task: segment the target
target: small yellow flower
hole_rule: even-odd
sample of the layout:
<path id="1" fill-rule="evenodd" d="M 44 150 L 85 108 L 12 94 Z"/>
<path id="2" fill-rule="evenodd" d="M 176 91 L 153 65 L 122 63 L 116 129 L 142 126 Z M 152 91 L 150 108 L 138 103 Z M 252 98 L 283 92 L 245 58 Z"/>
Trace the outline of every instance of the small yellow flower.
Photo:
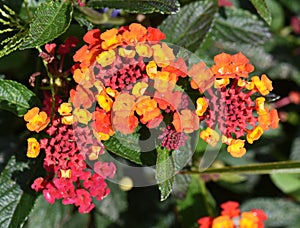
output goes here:
<path id="1" fill-rule="evenodd" d="M 132 90 L 132 94 L 136 96 L 137 97 L 138 97 L 142 96 L 148 87 L 148 84 L 145 82 L 139 82 L 135 84 Z"/>
<path id="2" fill-rule="evenodd" d="M 246 149 L 244 148 L 244 144 L 245 140 L 237 139 L 238 140 L 232 139 L 229 146 L 227 147 L 227 151 L 234 157 L 241 157 L 246 153 Z"/>
<path id="3" fill-rule="evenodd" d="M 71 178 L 71 169 L 67 169 L 67 170 L 60 169 L 61 178 Z"/>
<path id="4" fill-rule="evenodd" d="M 256 216 L 255 216 L 253 212 L 244 212 L 241 214 L 241 218 L 239 222 L 239 227 L 242 228 L 258 228 L 259 226 L 259 218 Z"/>
<path id="5" fill-rule="evenodd" d="M 74 116 L 72 115 L 68 115 L 70 116 L 64 116 L 61 118 L 62 124 L 71 125 L 74 123 Z"/>
<path id="6" fill-rule="evenodd" d="M 211 146 L 213 147 L 216 146 L 216 145 L 220 139 L 220 135 L 214 130 L 209 127 L 208 128 L 202 131 L 201 130 L 200 137 L 200 138 L 204 140 L 206 142 Z"/>
<path id="7" fill-rule="evenodd" d="M 218 217 L 213 220 L 212 228 L 234 228 L 235 226 L 233 222 L 228 215 L 223 215 Z"/>
<path id="8" fill-rule="evenodd" d="M 89 160 L 96 160 L 98 159 L 101 148 L 100 146 L 92 146 L 91 148 L 92 150 L 88 155 Z"/>
<path id="9" fill-rule="evenodd" d="M 83 124 L 87 125 L 90 120 L 92 119 L 92 115 L 88 110 L 84 109 L 75 109 L 74 112 L 74 116 L 78 122 Z"/>
<path id="10" fill-rule="evenodd" d="M 28 138 L 27 141 L 28 145 L 27 150 L 27 157 L 32 158 L 36 158 L 39 154 L 40 150 L 40 146 L 38 141 L 34 138 Z"/>
<path id="11" fill-rule="evenodd" d="M 252 141 L 258 140 L 260 138 L 264 131 L 263 131 L 262 127 L 258 126 L 255 127 L 255 128 L 248 132 L 247 136 L 246 137 L 247 141 L 251 144 L 254 142 Z"/>
<path id="12" fill-rule="evenodd" d="M 201 97 L 199 98 L 198 98 L 196 102 L 197 104 L 196 114 L 199 116 L 203 116 L 203 115 L 207 109 L 208 107 L 208 103 L 206 99 Z"/>
<path id="13" fill-rule="evenodd" d="M 258 99 L 257 97 L 255 101 L 256 103 L 256 108 L 258 115 L 263 115 L 267 113 L 267 110 L 265 109 L 265 105 L 264 101 L 265 103 L 265 98 L 263 97 L 258 97 Z"/>
<path id="14" fill-rule="evenodd" d="M 110 50 L 108 51 L 104 51 L 97 56 L 96 59 L 99 64 L 103 67 L 105 67 L 113 63 L 116 58 L 115 52 L 114 50 Z"/>
<path id="15" fill-rule="evenodd" d="M 71 115 L 72 109 L 72 107 L 70 103 L 63 102 L 65 103 L 62 103 L 58 109 L 58 111 L 61 116 L 66 116 Z"/>
<path id="16" fill-rule="evenodd" d="M 230 83 L 230 82 L 229 78 L 224 78 L 220 79 L 216 79 L 214 82 L 214 87 L 216 88 L 220 88 L 224 87 Z"/>
<path id="17" fill-rule="evenodd" d="M 130 58 L 134 58 L 135 54 L 136 54 L 136 51 L 134 50 L 123 48 L 119 48 L 118 51 L 120 56 Z"/>
<path id="18" fill-rule="evenodd" d="M 148 74 L 149 78 L 153 79 L 156 75 L 158 71 L 157 70 L 157 66 L 155 62 L 154 61 L 150 61 L 147 65 L 146 68 L 147 76 Z"/>
<path id="19" fill-rule="evenodd" d="M 137 53 L 138 53 L 139 56 L 150 58 L 151 57 L 153 52 L 150 46 L 146 44 L 138 43 L 135 48 Z"/>
<path id="20" fill-rule="evenodd" d="M 260 80 L 258 76 L 256 76 L 252 77 L 252 81 L 254 84 L 256 88 L 261 94 L 265 96 L 266 95 L 270 93 L 273 89 L 272 85 L 272 81 L 264 74 L 263 74 Z"/>
<path id="21" fill-rule="evenodd" d="M 100 107 L 107 112 L 109 112 L 111 110 L 113 103 L 113 101 L 103 89 L 97 97 L 97 100 Z"/>

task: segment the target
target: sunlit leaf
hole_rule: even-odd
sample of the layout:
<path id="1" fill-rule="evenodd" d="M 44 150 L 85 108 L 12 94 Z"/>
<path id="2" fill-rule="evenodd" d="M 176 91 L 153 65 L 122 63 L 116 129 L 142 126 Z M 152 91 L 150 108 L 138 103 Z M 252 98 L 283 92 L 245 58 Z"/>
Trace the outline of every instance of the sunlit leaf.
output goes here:
<path id="1" fill-rule="evenodd" d="M 23 85 L 15 81 L 3 79 L 0 79 L 0 109 L 2 109 L 10 111 L 19 116 L 23 116 L 32 105 L 37 103 L 37 98 L 36 98 L 34 93 L 28 89 Z"/>
<path id="2" fill-rule="evenodd" d="M 174 179 L 174 167 L 173 162 L 170 156 L 170 152 L 166 148 L 162 148 L 158 147 L 157 150 L 156 174 L 155 176 L 161 193 L 161 201 L 165 200 L 169 196 L 172 191 Z"/>
<path id="3" fill-rule="evenodd" d="M 209 215 L 213 216 L 215 211 L 215 202 L 208 190 L 206 188 L 204 182 L 200 178 L 196 176 L 192 176 L 192 178 L 187 192 L 187 196 L 183 199 L 177 200 L 177 208 L 179 215 L 180 222 L 182 227 L 186 228 L 193 227 L 198 219 L 203 216 L 207 216 Z"/>
<path id="4" fill-rule="evenodd" d="M 195 51 L 201 44 L 204 39 L 211 28 L 213 24 L 216 12 L 217 12 L 218 8 L 217 4 L 213 1 L 206 0 L 192 3 L 183 7 L 178 14 L 168 16 L 159 27 L 166 35 L 166 41 L 173 44 L 189 49 L 191 51 Z"/>
<path id="5" fill-rule="evenodd" d="M 213 37 L 222 42 L 227 41 L 239 43 L 243 43 L 250 44 L 254 45 L 263 44 L 272 37 L 267 26 L 260 20 L 256 16 L 252 14 L 247 11 L 237 8 L 226 8 L 226 18 L 219 15 L 216 20 L 215 25 L 212 31 Z"/>
<path id="6" fill-rule="evenodd" d="M 37 201 L 34 207 L 34 208 L 30 214 L 27 224 L 28 228 L 48 228 L 57 227 L 61 226 L 71 218 L 68 219 L 72 211 L 73 206 L 67 205 L 63 205 L 60 201 L 56 201 L 54 204 L 50 204 L 46 201 L 42 195 L 37 199 Z"/>
<path id="7" fill-rule="evenodd" d="M 35 12 L 33 21 L 30 24 L 29 35 L 19 49 L 34 48 L 43 45 L 51 41 L 59 36 L 64 33 L 71 23 L 73 10 L 73 5 L 68 1 L 59 2 L 55 1 L 51 1 L 46 3 L 41 4 Z"/>
<path id="8" fill-rule="evenodd" d="M 272 18 L 271 13 L 265 0 L 250 0 L 256 9 L 259 15 L 270 25 L 272 20 Z"/>
<path id="9" fill-rule="evenodd" d="M 299 218 L 300 210 L 300 206 L 295 203 L 291 201 L 286 199 L 274 198 L 255 198 L 247 201 L 241 205 L 241 211 L 249 211 L 252 209 L 260 209 L 264 210 L 268 217 L 267 221 L 265 223 L 266 227 L 286 227 L 290 225 L 293 227 L 300 227 L 300 216 Z"/>
<path id="10" fill-rule="evenodd" d="M 118 0 L 114 1 L 108 0 L 90 0 L 87 5 L 91 7 L 98 8 L 105 8 L 103 7 L 122 9 L 128 12 L 135 13 L 151 13 L 155 12 L 164 13 L 174 13 L 178 11 L 179 9 L 179 2 L 176 0 L 167 0 L 169 1 L 161 0 Z"/>
<path id="11" fill-rule="evenodd" d="M 113 136 L 107 141 L 103 141 L 103 143 L 108 151 L 109 151 L 115 154 L 131 161 L 137 164 L 143 165 L 154 165 L 156 160 L 155 154 L 151 152 L 141 152 L 141 149 L 139 143 L 139 134 L 133 133 L 135 134 L 130 134 L 126 135 L 116 132 L 114 136 Z"/>
<path id="12" fill-rule="evenodd" d="M 37 197 L 24 191 L 21 188 L 13 178 L 13 174 L 18 171 L 22 171 L 28 166 L 24 163 L 16 162 L 15 158 L 13 155 L 2 172 L 0 176 L 0 221 L 1 227 L 22 227 L 26 220 L 28 215 L 32 209 L 35 201 Z"/>

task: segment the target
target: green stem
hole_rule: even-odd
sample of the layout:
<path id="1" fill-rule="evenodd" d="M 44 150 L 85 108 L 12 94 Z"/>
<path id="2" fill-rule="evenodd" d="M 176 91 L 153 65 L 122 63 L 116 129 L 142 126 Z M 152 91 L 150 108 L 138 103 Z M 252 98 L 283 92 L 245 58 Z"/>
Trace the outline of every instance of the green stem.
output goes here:
<path id="1" fill-rule="evenodd" d="M 26 11 L 28 18 L 29 22 L 31 19 L 31 14 L 29 9 L 28 0 L 24 0 L 24 4 L 26 9 Z"/>
<path id="2" fill-rule="evenodd" d="M 210 168 L 202 170 L 184 170 L 179 173 L 182 174 L 230 174 L 234 173 L 237 174 L 263 174 L 284 173 L 299 173 L 300 171 L 300 161 L 283 161 L 279 162 L 268 162 L 264 163 L 247 165 L 241 166 L 236 166 L 217 168 Z"/>
<path id="3" fill-rule="evenodd" d="M 43 64 L 46 70 L 47 74 L 49 78 L 49 85 L 51 93 L 52 103 L 51 118 L 51 122 L 52 120 L 54 115 L 55 105 L 55 95 L 54 82 L 54 78 L 53 76 L 48 70 L 47 62 L 43 59 Z M 42 51 L 40 47 L 36 47 L 39 52 L 41 53 Z"/>

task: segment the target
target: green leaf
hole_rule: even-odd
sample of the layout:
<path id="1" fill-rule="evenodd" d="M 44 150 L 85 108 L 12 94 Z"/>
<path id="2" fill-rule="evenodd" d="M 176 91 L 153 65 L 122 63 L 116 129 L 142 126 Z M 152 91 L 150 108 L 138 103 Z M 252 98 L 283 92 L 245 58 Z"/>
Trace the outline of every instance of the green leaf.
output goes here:
<path id="1" fill-rule="evenodd" d="M 23 116 L 32 105 L 37 103 L 37 98 L 36 98 L 34 93 L 28 89 L 23 85 L 15 81 L 10 80 L 0 79 L 0 109 L 2 109 L 10 111 L 19 116 Z"/>
<path id="2" fill-rule="evenodd" d="M 288 1 L 284 0 L 280 0 L 280 3 L 286 7 L 293 12 L 297 14 L 300 12 L 300 4 L 299 0 L 290 0 Z"/>
<path id="3" fill-rule="evenodd" d="M 206 189 L 205 184 L 202 179 L 198 176 L 193 175 L 187 192 L 187 196 L 181 200 L 177 200 L 177 209 L 179 214 L 179 218 L 181 223 L 181 227 L 186 228 L 195 227 L 196 222 L 200 217 L 209 215 L 214 217 L 215 207 L 216 207 L 215 202 L 208 190 Z"/>
<path id="4" fill-rule="evenodd" d="M 190 175 L 188 175 L 176 174 L 175 177 L 173 187 L 172 194 L 179 199 L 185 198 L 188 191 L 189 186 L 191 178 Z"/>
<path id="5" fill-rule="evenodd" d="M 281 173 L 277 174 L 271 174 L 270 176 L 274 184 L 285 193 L 287 194 L 291 193 L 300 189 L 300 175 L 295 173 Z"/>
<path id="6" fill-rule="evenodd" d="M 16 50 L 21 46 L 24 41 L 24 40 L 28 33 L 28 28 L 23 25 L 20 24 L 19 19 L 16 19 L 16 12 L 4 4 L 0 6 L 0 14 L 2 17 L 0 20 L 1 27 L 0 34 L 5 34 L 5 36 L 2 41 L 1 39 L 0 46 L 0 58 Z"/>
<path id="7" fill-rule="evenodd" d="M 67 221 L 71 214 L 72 210 L 73 207 L 69 205 L 63 205 L 60 201 L 56 201 L 54 204 L 50 204 L 46 201 L 42 195 L 37 199 L 36 205 L 30 214 L 27 225 L 28 225 L 28 228 L 43 228 L 62 227 L 63 223 Z"/>
<path id="8" fill-rule="evenodd" d="M 260 20 L 254 15 L 245 10 L 240 9 L 236 8 L 232 8 L 226 7 L 226 18 L 222 17 L 219 15 L 216 20 L 215 25 L 212 31 L 212 35 L 221 42 L 227 41 L 239 43 L 245 43 L 255 45 L 261 45 L 271 38 L 271 35 L 267 26 Z"/>
<path id="9" fill-rule="evenodd" d="M 218 168 L 209 168 L 203 171 L 198 171 L 194 170 L 190 171 L 183 171 L 180 173 L 187 173 L 191 174 L 195 173 L 200 174 L 224 174 L 228 173 L 243 174 L 262 174 L 283 173 L 299 173 L 300 171 L 300 161 L 282 161 L 278 162 L 267 162 L 263 163 L 246 165 L 240 166 L 234 166 Z"/>
<path id="10" fill-rule="evenodd" d="M 2 172 L 0 178 L 0 221 L 1 227 L 22 227 L 26 220 L 28 215 L 32 209 L 33 206 L 36 199 L 36 196 L 35 196 L 23 191 L 13 178 L 13 173 L 19 171 L 24 171 L 22 170 L 28 166 L 24 163 L 16 162 L 15 158 L 13 155 Z"/>
<path id="11" fill-rule="evenodd" d="M 122 134 L 119 132 L 115 132 L 115 136 L 114 134 L 109 140 L 103 142 L 104 145 L 107 150 L 121 157 L 129 160 L 137 164 L 142 165 L 154 165 L 156 160 L 155 154 L 151 152 L 141 152 L 141 148 L 139 144 L 139 134 L 135 133 L 126 135 Z"/>
<path id="12" fill-rule="evenodd" d="M 207 34 L 213 25 L 214 21 L 215 15 L 218 9 L 216 2 L 214 1 L 204 0 L 206 1 L 200 1 L 189 4 L 183 7 L 178 14 L 168 16 L 159 27 L 166 35 L 166 41 L 188 49 L 191 51 L 194 51 L 199 48 L 199 47 L 205 38 Z"/>
<path id="13" fill-rule="evenodd" d="M 299 136 L 295 138 L 292 144 L 291 150 L 290 159 L 295 160 L 300 160 L 300 136 Z"/>
<path id="14" fill-rule="evenodd" d="M 258 13 L 270 26 L 272 19 L 271 13 L 265 0 L 250 0 L 253 5 L 256 9 Z"/>
<path id="15" fill-rule="evenodd" d="M 155 12 L 164 13 L 170 14 L 168 13 L 175 13 L 179 11 L 180 7 L 179 2 L 176 0 L 167 0 L 169 1 L 163 0 L 118 0 L 114 1 L 108 0 L 92 0 L 88 2 L 87 6 L 89 6 L 95 8 L 101 8 L 105 7 L 112 8 L 122 9 L 128 12 L 133 13 L 151 13 Z"/>
<path id="16" fill-rule="evenodd" d="M 265 227 L 286 227 L 291 225 L 293 227 L 300 227 L 300 218 L 299 220 L 300 209 L 299 205 L 291 201 L 283 199 L 277 198 L 256 198 L 247 201 L 241 205 L 241 211 L 249 211 L 252 209 L 260 209 L 264 210 L 268 217 L 265 223 Z"/>
<path id="17" fill-rule="evenodd" d="M 39 46 L 43 45 L 52 40 L 56 38 L 65 32 L 71 23 L 73 10 L 73 6 L 70 1 L 64 1 L 60 2 L 54 1 L 49 2 L 41 4 L 35 12 L 34 19 L 30 25 L 29 34 L 28 36 L 20 48 L 21 49 L 33 48 Z"/>
<path id="18" fill-rule="evenodd" d="M 169 151 L 165 148 L 158 147 L 157 150 L 156 174 L 155 176 L 161 193 L 161 201 L 164 201 L 169 196 L 172 191 L 175 173 L 174 172 L 174 167 L 172 159 L 170 155 L 170 151 Z"/>

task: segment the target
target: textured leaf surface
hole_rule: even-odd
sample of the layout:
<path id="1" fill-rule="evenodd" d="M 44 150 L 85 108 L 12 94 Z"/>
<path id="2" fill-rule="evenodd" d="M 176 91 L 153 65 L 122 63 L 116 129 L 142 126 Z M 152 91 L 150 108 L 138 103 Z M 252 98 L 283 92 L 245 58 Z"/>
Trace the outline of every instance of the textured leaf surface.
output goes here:
<path id="1" fill-rule="evenodd" d="M 283 199 L 275 198 L 256 198 L 247 201 L 241 205 L 241 211 L 248 211 L 255 208 L 264 210 L 268 217 L 267 221 L 265 223 L 265 227 L 289 227 L 287 226 L 296 227 L 300 227 L 300 206 L 295 203 L 291 201 Z"/>
<path id="2" fill-rule="evenodd" d="M 271 13 L 265 0 L 250 0 L 253 5 L 256 9 L 259 15 L 270 25 L 272 20 Z"/>
<path id="3" fill-rule="evenodd" d="M 289 194 L 290 193 L 295 191 L 300 190 L 300 174 L 292 173 L 293 174 L 287 173 L 288 174 L 282 173 L 280 174 L 274 174 L 270 175 L 272 180 L 275 185 L 285 193 Z"/>
<path id="4" fill-rule="evenodd" d="M 0 108 L 6 110 L 10 111 L 19 116 L 23 116 L 31 106 L 35 103 L 36 103 L 36 98 L 34 93 L 28 89 L 23 85 L 15 81 L 10 80 L 0 79 Z"/>
<path id="5" fill-rule="evenodd" d="M 156 174 L 156 178 L 161 194 L 161 201 L 165 200 L 169 196 L 172 191 L 174 179 L 174 167 L 173 162 L 170 156 L 170 152 L 165 148 L 161 149 L 163 148 L 158 147 L 157 150 Z"/>
<path id="6" fill-rule="evenodd" d="M 2 172 L 0 178 L 0 221 L 1 227 L 22 227 L 26 220 L 28 215 L 33 207 L 36 197 L 25 192 L 21 188 L 12 177 L 14 172 L 21 171 L 28 166 L 24 163 L 16 162 L 15 157 L 11 157 L 8 163 Z"/>
<path id="7" fill-rule="evenodd" d="M 222 17 L 219 15 L 216 20 L 214 29 L 212 31 L 214 37 L 223 42 L 227 41 L 239 43 L 248 43 L 254 45 L 263 44 L 272 37 L 269 31 L 267 26 L 263 25 L 265 24 L 255 16 L 247 11 L 235 8 L 231 9 L 232 8 L 226 8 L 226 18 Z"/>
<path id="8" fill-rule="evenodd" d="M 177 209 L 179 213 L 179 217 L 181 222 L 181 227 L 185 228 L 194 227 L 195 222 L 202 216 L 213 215 L 213 208 L 215 208 L 215 202 L 211 195 L 206 188 L 204 183 L 202 179 L 198 176 L 192 176 L 190 184 L 185 198 L 177 201 Z"/>
<path id="9" fill-rule="evenodd" d="M 90 6 L 96 8 L 101 8 L 105 7 L 122 9 L 129 12 L 134 13 L 151 13 L 155 12 L 164 13 L 175 13 L 180 10 L 179 9 L 180 6 L 178 1 L 176 0 L 167 0 L 169 1 L 163 0 L 119 0 L 115 1 L 107 0 L 91 0 L 93 1 L 89 1 L 88 6 Z"/>
<path id="10" fill-rule="evenodd" d="M 68 205 L 63 205 L 61 202 L 57 201 L 53 204 L 49 204 L 44 198 L 43 196 L 40 196 L 37 200 L 36 204 L 29 217 L 28 224 L 28 228 L 46 228 L 61 227 L 64 219 L 71 215 L 70 214 L 72 210 L 72 207 Z"/>
<path id="11" fill-rule="evenodd" d="M 73 5 L 69 1 L 65 1 L 61 2 L 52 1 L 50 2 L 41 4 L 35 12 L 34 19 L 30 25 L 29 34 L 28 36 L 20 48 L 21 49 L 32 48 L 43 45 L 52 40 L 56 38 L 66 31 L 69 26 L 72 19 Z"/>
<path id="12" fill-rule="evenodd" d="M 143 165 L 154 165 L 156 160 L 156 158 L 154 154 L 150 152 L 141 152 L 141 149 L 139 145 L 139 134 L 134 134 L 124 135 L 118 132 L 116 132 L 114 136 L 111 137 L 108 141 L 104 141 L 103 143 L 108 151 L 109 151 L 115 154 L 131 161 L 137 164 Z"/>
<path id="13" fill-rule="evenodd" d="M 171 15 L 166 19 L 163 22 L 159 27 L 166 35 L 167 38 L 166 41 L 188 49 L 191 51 L 195 51 L 201 44 L 204 39 L 211 28 L 213 24 L 214 20 L 218 7 L 215 1 L 210 1 L 206 0 L 192 3 L 183 7 L 177 15 Z"/>

